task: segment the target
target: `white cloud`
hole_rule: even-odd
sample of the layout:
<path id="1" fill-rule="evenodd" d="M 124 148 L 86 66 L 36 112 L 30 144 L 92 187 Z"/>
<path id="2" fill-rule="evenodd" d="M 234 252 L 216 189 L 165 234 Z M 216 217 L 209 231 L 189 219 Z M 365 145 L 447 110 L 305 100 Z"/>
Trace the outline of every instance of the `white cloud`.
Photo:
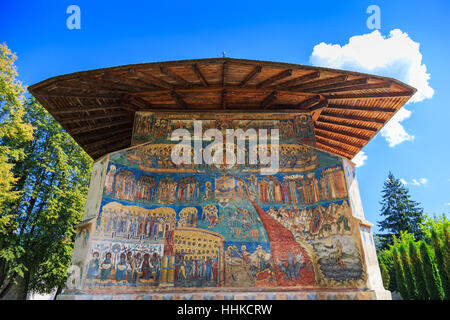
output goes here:
<path id="1" fill-rule="evenodd" d="M 416 180 L 418 179 L 412 179 L 412 185 L 417 186 L 422 186 L 427 184 L 428 183 L 428 179 L 424 178 L 419 178 L 421 179 Z"/>
<path id="2" fill-rule="evenodd" d="M 403 185 L 407 185 L 409 183 L 407 181 L 402 178 L 401 177 L 400 181 Z"/>
<path id="3" fill-rule="evenodd" d="M 310 60 L 313 65 L 365 72 L 398 79 L 416 88 L 418 92 L 408 101 L 413 102 L 419 102 L 432 97 L 435 91 L 429 84 L 430 75 L 427 71 L 426 65 L 422 63 L 422 56 L 419 43 L 412 40 L 407 33 L 395 28 L 385 37 L 377 30 L 370 33 L 351 37 L 348 43 L 342 46 L 337 44 L 327 44 L 323 42 L 315 46 L 311 55 Z M 402 108 L 385 126 L 380 132 L 391 148 L 405 141 L 411 141 L 415 138 L 405 130 L 401 122 L 410 117 L 412 111 Z"/>
<path id="4" fill-rule="evenodd" d="M 355 164 L 356 167 L 360 167 L 364 164 L 368 157 L 366 156 L 364 151 L 361 151 L 357 153 L 352 160 Z"/>
<path id="5" fill-rule="evenodd" d="M 445 206 L 450 206 L 450 202 L 448 203 L 444 203 Z"/>

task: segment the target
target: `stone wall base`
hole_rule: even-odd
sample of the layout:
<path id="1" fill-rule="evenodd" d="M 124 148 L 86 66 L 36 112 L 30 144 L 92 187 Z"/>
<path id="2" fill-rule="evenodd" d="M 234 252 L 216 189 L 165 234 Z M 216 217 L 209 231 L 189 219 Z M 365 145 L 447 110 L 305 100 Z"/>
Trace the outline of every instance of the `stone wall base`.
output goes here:
<path id="1" fill-rule="evenodd" d="M 329 291 L 320 291 L 300 291 L 278 292 L 195 292 L 151 293 L 141 293 L 101 294 L 97 294 L 78 292 L 64 292 L 58 296 L 57 300 L 391 300 L 391 295 L 390 291 L 382 290 L 372 290 L 362 291 L 358 290 L 346 291 Z"/>

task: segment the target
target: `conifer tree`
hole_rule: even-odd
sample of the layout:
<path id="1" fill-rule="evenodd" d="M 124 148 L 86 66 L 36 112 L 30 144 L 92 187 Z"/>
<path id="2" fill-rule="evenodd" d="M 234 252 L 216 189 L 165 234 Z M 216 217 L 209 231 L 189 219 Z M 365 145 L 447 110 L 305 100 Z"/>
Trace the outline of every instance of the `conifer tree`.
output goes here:
<path id="1" fill-rule="evenodd" d="M 408 291 L 408 295 L 410 299 L 417 300 L 418 298 L 418 291 L 416 287 L 415 278 L 413 272 L 411 263 L 409 255 L 407 250 L 405 246 L 406 245 L 402 243 L 400 246 L 399 251 L 401 259 L 405 277 L 405 279 L 407 283 Z"/>
<path id="2" fill-rule="evenodd" d="M 447 299 L 450 297 L 449 291 L 450 289 L 449 279 L 448 278 L 446 270 L 445 272 L 444 259 L 444 247 L 439 237 L 436 229 L 432 229 L 431 232 L 431 238 L 435 254 L 436 259 L 436 263 L 444 292 Z"/>
<path id="3" fill-rule="evenodd" d="M 444 237 L 443 252 L 444 258 L 443 256 L 444 264 L 444 270 L 447 275 L 447 279 L 449 279 L 450 281 L 450 233 L 448 228 L 445 228 L 444 231 Z M 447 300 L 449 300 L 450 298 L 449 296 L 447 296 Z"/>
<path id="4" fill-rule="evenodd" d="M 423 264 L 419 250 L 415 242 L 410 240 L 409 247 L 409 254 L 415 278 L 415 281 L 418 293 L 418 300 L 429 300 L 430 294 L 427 288 L 424 271 Z"/>
<path id="5" fill-rule="evenodd" d="M 423 220 L 423 209 L 419 207 L 419 204 L 411 199 L 408 191 L 398 178 L 397 180 L 391 172 L 390 172 L 382 190 L 382 200 L 380 203 L 382 207 L 381 215 L 384 217 L 384 221 L 379 222 L 380 230 L 385 233 L 378 235 L 380 236 L 381 248 L 386 248 L 393 243 L 393 235 L 399 238 L 401 231 L 407 231 L 412 234 L 413 234 L 416 239 L 421 239 L 423 235 L 421 227 L 420 227 Z"/>
<path id="6" fill-rule="evenodd" d="M 387 290 L 389 290 L 390 279 L 390 275 L 388 270 L 386 266 L 383 261 L 382 263 L 380 260 L 380 268 L 383 284 L 384 288 Z"/>
<path id="7" fill-rule="evenodd" d="M 397 286 L 397 288 L 399 292 L 403 299 L 408 300 L 406 299 L 410 299 L 409 294 L 409 292 L 406 279 L 405 278 L 404 272 L 399 252 L 396 248 L 393 248 L 393 258 L 395 274 Z"/>
<path id="8" fill-rule="evenodd" d="M 431 251 L 428 245 L 423 241 L 422 241 L 420 245 L 420 251 L 425 273 L 425 278 L 428 290 L 430 294 L 430 300 L 442 300 L 444 297 L 444 295 L 441 282 L 435 263 L 434 263 Z"/>

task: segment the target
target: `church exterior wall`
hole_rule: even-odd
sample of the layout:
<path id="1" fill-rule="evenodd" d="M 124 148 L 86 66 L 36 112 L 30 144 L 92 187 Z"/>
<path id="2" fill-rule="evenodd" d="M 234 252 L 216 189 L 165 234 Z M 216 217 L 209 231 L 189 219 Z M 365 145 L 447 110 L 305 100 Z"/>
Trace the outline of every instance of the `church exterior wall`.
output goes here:
<path id="1" fill-rule="evenodd" d="M 383 288 L 369 223 L 365 221 L 353 165 L 350 161 L 315 148 L 314 128 L 310 114 L 224 114 L 218 120 L 216 115 L 196 115 L 138 112 L 135 119 L 131 148 L 109 154 L 95 163 L 83 222 L 79 225 L 66 294 L 79 293 L 101 297 L 106 295 L 123 294 L 138 298 L 148 294 L 195 292 L 201 296 L 206 292 L 242 292 L 308 292 L 326 298 L 349 292 L 359 298 L 387 298 Z M 251 164 L 248 158 L 252 151 L 248 137 L 243 137 L 246 147 L 245 163 L 227 167 L 192 163 L 173 164 L 170 153 L 177 143 L 170 140 L 171 132 L 183 127 L 195 137 L 193 120 L 202 120 L 203 130 L 214 129 L 221 131 L 238 128 L 273 129 L 279 129 L 279 169 L 269 174 L 262 169 L 262 163 Z M 201 147 L 206 148 L 209 142 L 202 142 Z"/>

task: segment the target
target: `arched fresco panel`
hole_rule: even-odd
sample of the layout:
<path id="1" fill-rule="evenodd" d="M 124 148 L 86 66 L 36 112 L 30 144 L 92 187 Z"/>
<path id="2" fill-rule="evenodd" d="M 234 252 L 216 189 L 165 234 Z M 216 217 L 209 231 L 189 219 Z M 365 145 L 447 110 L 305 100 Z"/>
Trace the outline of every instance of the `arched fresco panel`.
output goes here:
<path id="1" fill-rule="evenodd" d="M 361 241 L 359 221 L 353 216 L 342 158 L 314 149 L 314 135 L 311 117 L 307 115 L 269 119 L 229 119 L 223 120 L 203 119 L 204 129 L 215 128 L 220 130 L 255 127 L 280 130 L 279 155 L 279 170 L 269 175 L 261 173 L 262 164 L 247 161 L 252 148 L 247 137 L 245 163 L 225 167 L 203 164 L 184 163 L 177 165 L 172 162 L 171 153 L 176 144 L 169 139 L 172 131 L 183 127 L 194 133 L 193 120 L 173 117 L 166 118 L 150 113 L 138 113 L 135 123 L 133 138 L 134 147 L 109 155 L 99 211 L 91 237 L 84 272 L 83 289 L 97 291 L 113 290 L 132 291 L 160 289 L 205 288 L 240 288 L 244 289 L 265 288 L 354 288 L 363 286 L 367 280 Z M 207 141 L 201 146 L 206 149 Z"/>

